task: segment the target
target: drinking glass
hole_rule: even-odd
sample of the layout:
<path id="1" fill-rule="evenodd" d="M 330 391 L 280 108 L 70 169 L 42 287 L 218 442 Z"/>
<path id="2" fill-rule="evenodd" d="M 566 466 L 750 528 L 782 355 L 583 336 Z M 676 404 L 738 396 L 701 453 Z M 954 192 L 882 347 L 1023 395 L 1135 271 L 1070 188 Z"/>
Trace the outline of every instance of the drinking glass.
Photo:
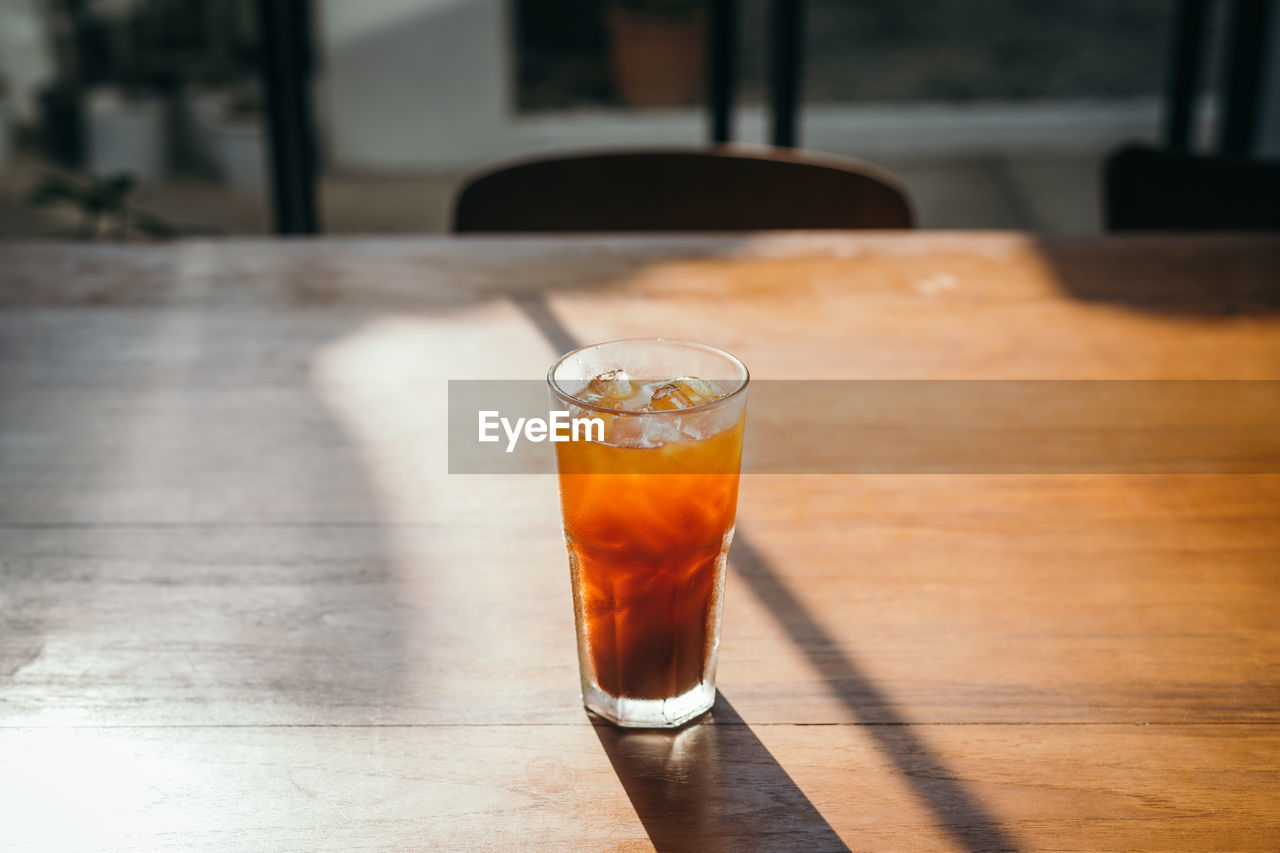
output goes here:
<path id="1" fill-rule="evenodd" d="M 674 728 L 709 710 L 715 698 L 715 675 L 727 557 L 734 530 L 749 374 L 741 360 L 715 347 L 686 341 L 647 339 L 609 342 L 581 348 L 562 356 L 547 373 L 553 409 L 569 412 L 571 418 L 597 419 L 594 428 L 576 432 L 577 440 L 556 442 L 563 527 L 569 557 L 583 700 L 588 709 L 622 727 Z"/>

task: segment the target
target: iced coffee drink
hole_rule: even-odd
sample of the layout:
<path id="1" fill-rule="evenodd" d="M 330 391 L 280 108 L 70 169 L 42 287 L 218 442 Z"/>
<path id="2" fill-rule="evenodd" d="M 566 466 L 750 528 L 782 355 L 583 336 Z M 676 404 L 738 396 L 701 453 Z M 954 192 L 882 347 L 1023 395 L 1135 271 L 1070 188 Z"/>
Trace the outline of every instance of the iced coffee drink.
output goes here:
<path id="1" fill-rule="evenodd" d="M 570 562 L 584 701 L 588 708 L 620 725 L 650 727 L 676 726 L 711 708 L 727 554 L 734 527 L 744 424 L 747 371 L 738 359 L 713 348 L 685 341 L 620 341 L 574 351 L 556 363 L 549 376 L 554 406 L 570 408 L 574 416 L 599 417 L 605 424 L 603 439 L 556 444 L 564 529 Z"/>

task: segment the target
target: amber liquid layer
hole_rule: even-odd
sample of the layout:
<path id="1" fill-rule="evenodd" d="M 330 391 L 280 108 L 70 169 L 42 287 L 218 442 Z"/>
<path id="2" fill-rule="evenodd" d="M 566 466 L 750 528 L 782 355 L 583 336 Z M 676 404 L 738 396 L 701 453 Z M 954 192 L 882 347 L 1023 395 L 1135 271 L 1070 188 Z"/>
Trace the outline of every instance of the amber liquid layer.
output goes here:
<path id="1" fill-rule="evenodd" d="M 630 448 L 580 442 L 559 445 L 561 499 L 574 588 L 575 608 L 584 676 L 608 696 L 658 701 L 682 695 L 713 677 L 726 555 L 736 512 L 742 423 L 733 428 L 706 439 L 673 441 L 656 448 Z"/>

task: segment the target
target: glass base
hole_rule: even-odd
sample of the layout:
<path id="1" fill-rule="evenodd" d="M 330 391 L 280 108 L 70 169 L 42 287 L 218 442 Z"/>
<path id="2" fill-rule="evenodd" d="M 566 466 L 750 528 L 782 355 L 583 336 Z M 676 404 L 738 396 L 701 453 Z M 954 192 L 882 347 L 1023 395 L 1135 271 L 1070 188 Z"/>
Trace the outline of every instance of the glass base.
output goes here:
<path id="1" fill-rule="evenodd" d="M 672 698 L 661 700 L 649 700 L 610 696 L 594 685 L 588 685 L 584 691 L 584 704 L 587 709 L 620 727 L 635 728 L 673 728 L 681 726 L 711 709 L 715 699 L 716 691 L 713 683 L 704 681 L 685 693 Z"/>

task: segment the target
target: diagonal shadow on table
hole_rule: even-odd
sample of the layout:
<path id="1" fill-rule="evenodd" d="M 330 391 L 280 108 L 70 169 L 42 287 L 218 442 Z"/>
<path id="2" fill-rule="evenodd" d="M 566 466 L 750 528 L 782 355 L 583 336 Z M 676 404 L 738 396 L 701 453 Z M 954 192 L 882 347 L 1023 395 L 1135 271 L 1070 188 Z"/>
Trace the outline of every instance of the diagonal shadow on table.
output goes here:
<path id="1" fill-rule="evenodd" d="M 895 709 L 893 701 L 864 673 L 854 658 L 817 622 L 776 571 L 738 528 L 731 551 L 730 563 L 756 597 L 760 599 L 806 657 L 909 784 L 917 797 L 933 814 L 955 842 L 968 851 L 1017 851 L 1016 843 L 946 765 L 913 731 L 909 721 Z"/>
<path id="2" fill-rule="evenodd" d="M 1032 242 L 1035 250 L 1052 271 L 1064 294 L 1081 302 L 1120 307 L 1136 312 L 1171 317 L 1191 317 L 1224 320 L 1245 316 L 1266 317 L 1280 311 L 1280 241 L 1270 234 L 1152 233 L 1126 235 L 1123 241 L 1041 235 Z M 1144 245 L 1145 251 L 1134 251 L 1135 245 Z"/>
<path id="3" fill-rule="evenodd" d="M 709 716 L 680 730 L 622 730 L 596 717 L 592 720 L 598 737 L 658 853 L 674 851 L 737 851 L 745 849 L 800 849 L 808 851 L 845 851 L 849 849 L 721 693 Z"/>
<path id="4" fill-rule="evenodd" d="M 979 801 L 915 733 L 887 696 L 814 618 L 738 526 L 729 562 L 854 716 L 956 843 L 970 851 L 1017 851 L 1017 845 Z M 711 791 L 694 797 L 695 819 L 710 815 L 712 834 L 705 840 L 694 831 L 699 843 L 691 846 L 687 817 L 675 821 L 666 815 L 683 807 L 669 800 L 687 788 L 679 779 L 707 770 L 702 763 L 714 761 L 730 735 L 694 735 L 685 751 L 694 757 L 675 760 L 680 735 L 711 727 L 705 721 L 678 734 L 650 733 L 650 740 L 617 732 L 601 722 L 595 728 L 657 850 L 716 849 L 714 830 L 726 820 L 735 821 L 735 833 L 741 838 L 743 804 L 774 783 L 802 831 L 814 832 L 804 815 L 805 807 L 830 831 L 828 825 L 721 695 L 712 713 L 712 721 L 736 723 L 745 735 L 745 750 L 768 758 L 754 762 L 762 775 L 746 781 L 746 791 L 735 791 L 723 783 L 706 785 Z M 512 300 L 555 348 L 564 352 L 582 345 L 557 317 L 540 293 Z M 837 849 L 847 849 L 831 831 Z M 663 764 L 663 755 L 671 756 L 672 767 Z M 804 849 L 828 849 L 805 842 Z M 706 747 L 696 746 L 701 739 L 712 742 Z"/>

